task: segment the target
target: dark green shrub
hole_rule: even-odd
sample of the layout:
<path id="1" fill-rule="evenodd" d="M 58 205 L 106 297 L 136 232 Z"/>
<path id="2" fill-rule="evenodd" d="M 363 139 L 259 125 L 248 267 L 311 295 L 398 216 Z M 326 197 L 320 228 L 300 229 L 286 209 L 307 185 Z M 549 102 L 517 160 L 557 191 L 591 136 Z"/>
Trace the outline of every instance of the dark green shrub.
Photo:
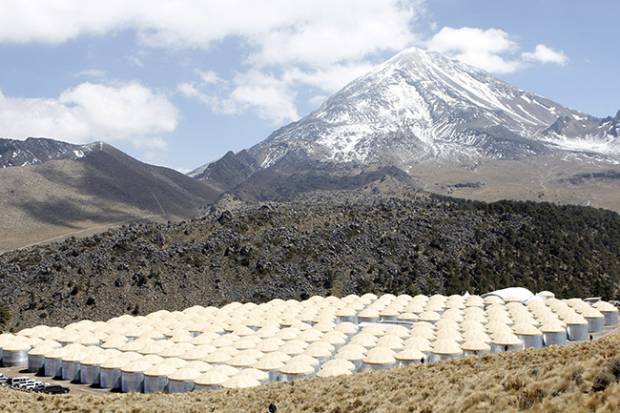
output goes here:
<path id="1" fill-rule="evenodd" d="M 0 326 L 4 326 L 8 324 L 12 317 L 10 310 L 5 306 L 4 305 L 0 305 Z"/>
<path id="2" fill-rule="evenodd" d="M 613 374 L 606 370 L 598 374 L 595 378 L 591 389 L 595 392 L 603 391 L 610 385 L 616 381 L 616 380 Z"/>

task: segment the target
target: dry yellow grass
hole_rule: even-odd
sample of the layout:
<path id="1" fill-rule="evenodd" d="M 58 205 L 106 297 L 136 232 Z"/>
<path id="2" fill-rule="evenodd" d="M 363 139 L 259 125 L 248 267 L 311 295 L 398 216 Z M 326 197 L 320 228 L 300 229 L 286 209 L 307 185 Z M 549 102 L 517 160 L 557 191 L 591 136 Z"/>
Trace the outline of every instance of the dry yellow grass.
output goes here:
<path id="1" fill-rule="evenodd" d="M 270 403 L 274 403 L 280 412 L 491 412 L 531 411 L 536 412 L 620 412 L 620 385 L 613 373 L 620 377 L 620 363 L 610 370 L 610 363 L 620 356 L 620 333 L 596 342 L 461 360 L 330 379 L 315 379 L 303 382 L 274 384 L 246 390 L 203 392 L 174 395 L 87 395 L 47 396 L 23 393 L 6 389 L 0 389 L 0 412 L 57 412 L 61 411 L 92 412 L 266 412 Z M 594 390 L 593 383 L 597 383 L 604 389 Z"/>

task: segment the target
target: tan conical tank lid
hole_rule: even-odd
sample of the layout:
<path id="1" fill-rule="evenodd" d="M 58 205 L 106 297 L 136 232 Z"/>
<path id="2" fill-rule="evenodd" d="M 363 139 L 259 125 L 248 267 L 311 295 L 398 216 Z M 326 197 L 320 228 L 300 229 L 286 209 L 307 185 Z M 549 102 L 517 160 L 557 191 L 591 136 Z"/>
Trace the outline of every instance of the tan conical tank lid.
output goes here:
<path id="1" fill-rule="evenodd" d="M 239 374 L 227 380 L 221 385 L 226 388 L 249 388 L 259 386 L 260 382 L 254 378 L 247 375 Z"/>
<path id="2" fill-rule="evenodd" d="M 485 341 L 480 339 L 473 338 L 468 340 L 467 340 L 462 344 L 461 345 L 461 349 L 465 351 L 490 351 L 490 347 Z"/>
<path id="3" fill-rule="evenodd" d="M 158 377 L 156 376 L 166 377 L 176 372 L 177 367 L 168 364 L 165 362 L 157 365 L 152 366 L 145 371 L 144 374 L 145 376 Z"/>
<path id="4" fill-rule="evenodd" d="M 184 367 L 177 370 L 168 376 L 169 380 L 180 381 L 193 381 L 202 375 L 202 373 L 200 370 L 189 367 Z"/>
<path id="5" fill-rule="evenodd" d="M 394 356 L 396 360 L 405 361 L 410 361 L 414 360 L 418 361 L 423 360 L 427 357 L 422 352 L 414 348 L 410 347 L 399 352 Z"/>
<path id="6" fill-rule="evenodd" d="M 385 364 L 392 364 L 396 362 L 395 357 L 394 359 L 395 351 L 387 347 L 376 347 L 369 350 L 365 358 L 363 359 L 364 363 L 380 365 Z"/>
<path id="7" fill-rule="evenodd" d="M 230 376 L 223 371 L 219 369 L 213 369 L 206 372 L 195 379 L 194 383 L 198 385 L 209 386 L 220 385 L 227 381 Z"/>
<path id="8" fill-rule="evenodd" d="M 458 343 L 452 340 L 446 339 L 441 339 L 434 341 L 432 349 L 432 353 L 442 355 L 450 355 L 461 354 L 462 352 L 461 348 Z"/>
<path id="9" fill-rule="evenodd" d="M 122 372 L 131 373 L 140 373 L 145 371 L 151 367 L 152 363 L 149 362 L 144 360 L 145 359 L 141 359 L 129 363 L 129 364 L 122 366 L 121 369 Z"/>

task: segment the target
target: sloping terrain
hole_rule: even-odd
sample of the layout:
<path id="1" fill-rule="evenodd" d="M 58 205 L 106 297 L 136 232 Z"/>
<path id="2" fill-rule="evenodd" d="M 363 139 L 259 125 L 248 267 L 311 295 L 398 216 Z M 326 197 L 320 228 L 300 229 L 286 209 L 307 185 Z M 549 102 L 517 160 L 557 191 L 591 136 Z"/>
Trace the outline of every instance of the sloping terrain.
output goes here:
<path id="1" fill-rule="evenodd" d="M 524 351 L 367 373 L 331 378 L 268 385 L 242 390 L 207 391 L 173 395 L 124 394 L 51 396 L 36 395 L 0 388 L 0 410 L 16 412 L 98 411 L 113 412 L 267 412 L 270 404 L 276 406 L 278 412 L 331 412 L 335 413 L 408 412 L 428 413 L 499 412 L 515 412 L 519 411 L 552 413 L 615 412 L 620 411 L 620 335 L 614 335 L 594 342 Z"/>
<path id="2" fill-rule="evenodd" d="M 20 247 L 27 244 L 96 227 L 102 227 L 121 222 L 143 218 L 160 218 L 167 219 L 188 217 L 197 214 L 198 208 L 214 201 L 219 194 L 217 190 L 175 171 L 142 163 L 107 145 L 102 144 L 77 159 L 51 160 L 36 166 L 8 167 L 0 170 L 0 250 Z"/>
<path id="3" fill-rule="evenodd" d="M 599 161 L 587 163 L 569 156 L 543 156 L 519 160 L 492 160 L 473 165 L 425 161 L 411 167 L 408 171 L 415 181 L 417 186 L 434 193 L 489 202 L 508 199 L 552 202 L 558 204 L 567 204 L 589 206 L 608 209 L 620 212 L 620 164 Z"/>
<path id="4" fill-rule="evenodd" d="M 487 204 L 432 197 L 399 189 L 398 181 L 386 179 L 363 190 L 324 192 L 303 195 L 294 202 L 244 206 L 241 202 L 235 210 L 216 206 L 206 217 L 164 224 L 134 224 L 83 239 L 75 239 L 3 254 L 0 258 L 0 303 L 9 309 L 13 317 L 6 323 L 9 328 L 22 328 L 38 324 L 63 324 L 80 319 L 107 319 L 124 313 L 143 314 L 165 308 L 170 310 L 187 308 L 193 305 L 221 305 L 233 301 L 261 302 L 274 298 L 306 298 L 312 295 L 345 295 L 349 293 L 382 292 L 417 294 L 483 292 L 513 285 L 522 285 L 536 291 L 551 289 L 561 296 L 579 296 L 600 295 L 608 299 L 617 298 L 620 291 L 620 215 L 610 211 L 537 203 L 505 202 Z M 392 193 L 391 186 L 401 192 Z M 234 205 L 229 199 L 223 204 Z"/>

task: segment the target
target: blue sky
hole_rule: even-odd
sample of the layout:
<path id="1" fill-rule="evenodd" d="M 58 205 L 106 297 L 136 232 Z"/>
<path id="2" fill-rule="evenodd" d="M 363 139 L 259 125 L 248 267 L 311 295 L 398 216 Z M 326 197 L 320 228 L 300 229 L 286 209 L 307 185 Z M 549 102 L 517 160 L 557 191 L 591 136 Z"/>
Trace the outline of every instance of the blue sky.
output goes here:
<path id="1" fill-rule="evenodd" d="M 612 0 L 595 2 L 548 0 L 499 1 L 495 0 L 263 0 L 180 0 L 173 2 L 150 0 L 91 2 L 80 0 L 3 0 L 0 9 L 0 137 L 48 136 L 73 142 L 104 140 L 142 160 L 186 171 L 219 157 L 227 151 L 249 147 L 268 136 L 271 131 L 315 109 L 323 99 L 376 64 L 410 45 L 434 49 L 482 68 L 515 85 L 568 106 L 598 116 L 614 115 L 620 108 L 620 82 L 617 75 L 620 58 L 616 40 L 620 2 Z"/>

